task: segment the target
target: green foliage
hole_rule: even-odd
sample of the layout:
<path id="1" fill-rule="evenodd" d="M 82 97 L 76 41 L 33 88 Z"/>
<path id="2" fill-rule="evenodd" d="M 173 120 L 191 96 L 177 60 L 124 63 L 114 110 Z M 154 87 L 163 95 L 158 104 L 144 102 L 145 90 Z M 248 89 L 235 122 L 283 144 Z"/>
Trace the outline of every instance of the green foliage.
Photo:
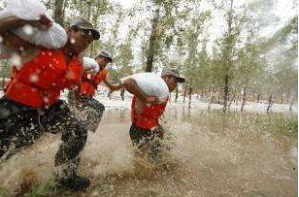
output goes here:
<path id="1" fill-rule="evenodd" d="M 0 60 L 0 73 L 1 73 L 0 77 L 3 78 L 3 77 L 6 78 L 10 78 L 12 70 L 12 66 L 8 64 L 10 63 L 9 62 L 5 60 Z"/>
<path id="2" fill-rule="evenodd" d="M 126 76 L 133 74 L 133 65 L 132 67 L 133 56 L 132 47 L 130 41 L 129 41 L 126 43 L 120 44 L 118 49 L 119 49 L 117 54 L 114 58 L 114 62 L 116 62 L 115 67 L 116 68 L 110 68 L 108 69 L 109 77 L 112 81 L 113 82 L 119 82 L 119 78 L 120 79 Z"/>
<path id="3" fill-rule="evenodd" d="M 282 136 L 287 137 L 296 137 L 297 139 L 298 133 L 298 120 L 294 119 L 296 118 L 290 119 L 284 119 L 273 117 L 268 117 L 267 119 L 263 118 L 257 119 L 256 118 L 255 123 L 261 130 L 269 132 L 274 135 Z"/>
<path id="4" fill-rule="evenodd" d="M 30 191 L 26 191 L 23 193 L 19 193 L 18 196 L 20 195 L 26 197 L 40 197 L 53 196 L 57 196 L 57 184 L 54 179 L 51 179 L 49 180 L 34 186 L 33 188 L 30 188 Z M 1 192 L 0 194 L 1 196 Z"/>
<path id="5" fill-rule="evenodd" d="M 222 94 L 227 85 L 230 97 L 234 94 L 242 94 L 242 89 L 247 88 L 250 94 L 257 93 L 270 94 L 274 96 L 283 95 L 290 97 L 297 97 L 298 91 L 297 65 L 298 55 L 298 16 L 294 15 L 285 25 L 271 34 L 264 35 L 265 31 L 281 24 L 275 12 L 276 2 L 272 0 L 253 0 L 238 3 L 234 0 L 203 1 L 199 0 L 168 0 L 134 1 L 132 7 L 128 9 L 124 8 L 116 1 L 80 0 L 64 0 L 62 9 L 64 16 L 65 25 L 72 18 L 78 15 L 87 19 L 101 32 L 101 39 L 93 43 L 86 52 L 86 56 L 94 57 L 102 50 L 108 51 L 114 58 L 113 64 L 108 66 L 110 80 L 116 82 L 120 78 L 136 72 L 144 72 L 149 54 L 153 53 L 154 58 L 153 71 L 159 71 L 166 66 L 178 69 L 186 76 L 187 81 L 183 88 L 192 88 L 195 93 L 212 90 Z M 154 17 L 157 12 L 157 7 L 159 12 L 156 23 L 156 30 L 153 51 L 150 50 L 150 39 Z M 1 63 L 0 67 L 1 75 L 4 71 L 4 76 L 9 76 L 11 67 L 4 67 Z M 44 0 L 47 7 L 55 11 L 55 0 Z M 222 35 L 212 31 L 216 29 L 222 29 Z M 0 3 L 0 10 L 5 6 L 6 0 Z M 214 23 L 217 17 L 221 18 L 220 24 Z M 228 78 L 228 84 L 224 81 Z"/>
<path id="6" fill-rule="evenodd" d="M 9 193 L 7 189 L 3 187 L 0 187 L 0 197 L 9 197 Z"/>

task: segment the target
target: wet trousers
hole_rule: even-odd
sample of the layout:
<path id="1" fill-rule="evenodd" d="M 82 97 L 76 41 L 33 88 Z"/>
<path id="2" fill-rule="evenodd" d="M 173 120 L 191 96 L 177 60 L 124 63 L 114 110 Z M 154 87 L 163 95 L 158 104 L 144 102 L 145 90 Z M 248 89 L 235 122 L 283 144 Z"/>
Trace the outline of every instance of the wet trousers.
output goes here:
<path id="1" fill-rule="evenodd" d="M 37 109 L 15 102 L 4 97 L 0 98 L 0 158 L 11 148 L 13 147 L 17 150 L 24 147 L 32 145 L 34 142 L 46 132 L 55 133 L 60 133 L 62 142 L 56 154 L 54 164 L 57 166 L 64 165 L 66 169 L 66 173 L 74 173 L 76 172 L 79 161 L 78 155 L 85 145 L 87 138 L 87 130 L 79 121 L 72 116 L 66 102 L 61 100 L 58 101 L 54 104 L 47 108 Z"/>

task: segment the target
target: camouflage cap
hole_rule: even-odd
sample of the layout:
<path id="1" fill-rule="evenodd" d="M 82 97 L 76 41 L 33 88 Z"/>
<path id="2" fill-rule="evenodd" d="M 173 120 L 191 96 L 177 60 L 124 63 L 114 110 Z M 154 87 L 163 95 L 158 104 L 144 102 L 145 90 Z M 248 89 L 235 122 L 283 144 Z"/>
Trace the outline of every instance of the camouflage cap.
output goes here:
<path id="1" fill-rule="evenodd" d="M 86 20 L 82 18 L 78 17 L 80 18 L 75 18 L 70 21 L 70 27 L 77 27 L 79 29 L 87 30 L 87 31 L 89 30 L 92 34 L 95 40 L 99 40 L 100 36 L 100 33 L 95 29 L 94 29 L 92 24 Z"/>
<path id="2" fill-rule="evenodd" d="M 178 71 L 174 69 L 170 68 L 164 68 L 161 74 L 162 78 L 164 76 L 171 76 L 176 78 L 178 83 L 182 83 L 185 82 L 185 78 L 181 77 Z"/>
<path id="3" fill-rule="evenodd" d="M 110 56 L 108 52 L 104 51 L 101 51 L 97 57 L 104 57 L 108 59 L 110 63 L 111 62 L 113 61 L 113 60 L 111 56 Z"/>

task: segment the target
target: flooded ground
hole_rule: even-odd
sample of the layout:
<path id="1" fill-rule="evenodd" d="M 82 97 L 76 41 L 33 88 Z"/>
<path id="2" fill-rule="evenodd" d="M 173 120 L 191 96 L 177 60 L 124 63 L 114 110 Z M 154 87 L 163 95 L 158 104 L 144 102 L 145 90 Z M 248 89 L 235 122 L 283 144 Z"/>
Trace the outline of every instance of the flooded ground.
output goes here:
<path id="1" fill-rule="evenodd" d="M 268 114 L 231 112 L 224 116 L 221 110 L 208 111 L 192 110 L 171 106 L 163 118 L 163 123 L 170 137 L 169 143 L 171 148 L 171 158 L 167 157 L 167 168 L 150 164 L 141 164 L 135 161 L 134 152 L 132 148 L 129 136 L 130 118 L 128 110 L 107 110 L 96 133 L 89 133 L 87 145 L 82 153 L 80 173 L 91 178 L 91 185 L 85 192 L 73 193 L 63 191 L 53 186 L 53 174 L 54 170 L 53 159 L 59 143 L 59 136 L 49 134 L 42 137 L 37 143 L 14 156 L 9 160 L 2 163 L 0 167 L 0 188 L 3 196 L 71 196 L 183 196 L 243 196 L 247 197 L 284 196 L 290 197 L 298 194 L 298 167 L 297 114 Z"/>

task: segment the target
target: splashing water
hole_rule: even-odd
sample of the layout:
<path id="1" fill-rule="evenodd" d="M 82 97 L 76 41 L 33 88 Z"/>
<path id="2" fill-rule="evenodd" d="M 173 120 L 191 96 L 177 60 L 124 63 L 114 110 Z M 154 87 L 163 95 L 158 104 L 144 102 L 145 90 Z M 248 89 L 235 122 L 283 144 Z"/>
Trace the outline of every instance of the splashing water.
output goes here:
<path id="1" fill-rule="evenodd" d="M 70 41 L 72 44 L 75 44 L 76 40 L 73 38 L 71 38 Z"/>
<path id="2" fill-rule="evenodd" d="M 30 82 L 32 82 L 33 83 L 38 81 L 39 79 L 39 78 L 37 74 L 33 74 L 31 75 L 30 76 Z"/>
<path id="3" fill-rule="evenodd" d="M 92 185 L 85 191 L 81 193 L 68 193 L 59 190 L 51 191 L 48 196 L 293 196 L 297 195 L 297 165 L 298 161 L 297 148 L 297 139 L 274 134 L 273 129 L 269 129 L 265 123 L 270 121 L 268 116 L 247 113 L 224 116 L 221 112 L 204 112 L 188 114 L 184 110 L 172 107 L 167 113 L 164 119 L 167 137 L 164 144 L 171 148 L 158 162 L 151 162 L 146 152 L 140 152 L 132 148 L 129 136 L 130 118 L 128 110 L 107 110 L 96 133 L 89 132 L 88 141 L 82 154 L 79 174 L 87 175 L 91 180 Z M 23 150 L 1 165 L 0 178 L 0 186 L 6 187 L 11 194 L 16 194 L 24 182 L 32 185 L 47 181 L 52 177 L 54 170 L 53 162 L 54 156 L 60 142 L 59 136 L 46 134 L 32 146 Z M 283 116 L 275 115 L 271 118 L 271 122 L 280 120 L 287 121 Z M 24 179 L 29 176 L 29 180 Z"/>
<path id="4" fill-rule="evenodd" d="M 30 35 L 34 34 L 33 33 L 33 27 L 30 25 L 25 25 L 24 24 L 23 29 L 25 33 L 25 34 Z"/>
<path id="5" fill-rule="evenodd" d="M 15 53 L 14 52 L 9 60 L 11 64 L 12 65 L 13 65 L 19 68 L 22 66 L 22 60 L 21 56 Z"/>

